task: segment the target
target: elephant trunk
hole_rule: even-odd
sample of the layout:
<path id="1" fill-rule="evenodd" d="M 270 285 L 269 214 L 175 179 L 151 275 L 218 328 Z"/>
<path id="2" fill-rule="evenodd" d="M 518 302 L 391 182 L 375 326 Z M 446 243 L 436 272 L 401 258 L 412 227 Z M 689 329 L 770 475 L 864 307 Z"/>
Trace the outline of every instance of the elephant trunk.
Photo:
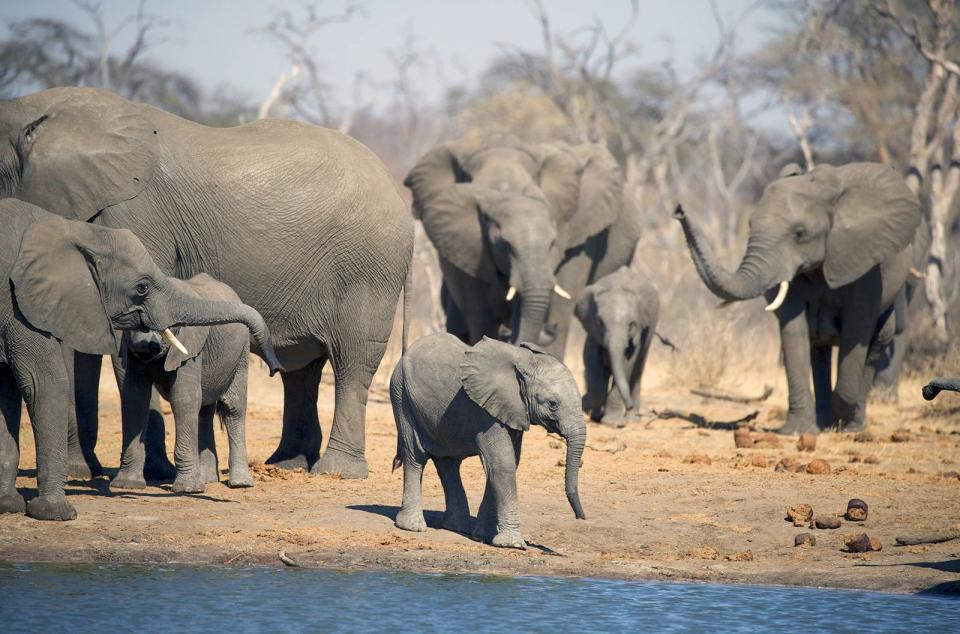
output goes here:
<path id="1" fill-rule="evenodd" d="M 175 322 L 165 327 L 180 326 L 208 326 L 232 323 L 241 323 L 247 327 L 254 342 L 261 352 L 270 370 L 271 376 L 278 371 L 284 371 L 273 348 L 269 329 L 262 317 L 254 308 L 240 302 L 216 301 L 186 296 L 178 298 L 173 318 Z"/>
<path id="2" fill-rule="evenodd" d="M 561 433 L 565 439 L 567 444 L 565 472 L 565 490 L 568 501 L 577 519 L 586 519 L 580 500 L 578 489 L 578 480 L 582 456 L 584 450 L 586 437 L 586 426 L 582 416 L 579 412 L 571 418 L 569 423 L 561 428 Z"/>
<path id="3" fill-rule="evenodd" d="M 765 271 L 775 270 L 763 257 L 765 251 L 760 239 L 754 235 L 750 236 L 745 254 L 737 270 L 732 273 L 717 262 L 713 250 L 700 229 L 685 214 L 679 205 L 673 215 L 680 223 L 694 263 L 699 275 L 709 290 L 719 298 L 726 301 L 735 301 L 755 298 L 779 281 L 773 276 Z"/>
<path id="4" fill-rule="evenodd" d="M 943 378 L 939 377 L 933 379 L 926 385 L 922 389 L 923 397 L 927 400 L 932 400 L 942 391 L 949 391 L 960 392 L 960 378 Z"/>
<path id="5" fill-rule="evenodd" d="M 538 343 L 541 332 L 545 324 L 550 303 L 553 284 L 552 280 L 547 284 L 537 284 L 533 286 L 524 286 L 521 297 L 520 322 L 517 334 L 513 343 L 525 342 Z"/>
<path id="6" fill-rule="evenodd" d="M 629 342 L 628 334 L 615 329 L 612 333 L 608 330 L 606 337 L 605 346 L 610 358 L 610 363 L 615 386 L 620 394 L 627 412 L 633 410 L 635 405 L 632 396 L 625 368 L 625 359 Z"/>

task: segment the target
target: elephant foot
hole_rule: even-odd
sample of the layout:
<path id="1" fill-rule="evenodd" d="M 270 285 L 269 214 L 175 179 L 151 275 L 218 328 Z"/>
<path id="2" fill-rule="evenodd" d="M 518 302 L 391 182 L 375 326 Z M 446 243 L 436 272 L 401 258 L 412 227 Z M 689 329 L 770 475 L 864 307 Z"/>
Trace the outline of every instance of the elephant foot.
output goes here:
<path id="1" fill-rule="evenodd" d="M 470 518 L 468 514 L 462 513 L 452 513 L 448 511 L 444 513 L 441 523 L 441 527 L 450 531 L 462 534 L 469 534 L 470 530 Z"/>
<path id="2" fill-rule="evenodd" d="M 67 475 L 69 479 L 78 480 L 91 480 L 104 475 L 104 470 L 97 457 L 93 454 L 89 459 L 81 455 L 77 456 L 70 455 L 67 466 Z"/>
<path id="3" fill-rule="evenodd" d="M 311 474 L 325 474 L 338 475 L 345 479 L 366 479 L 368 475 L 368 467 L 365 458 L 359 458 L 338 450 L 328 448 L 321 459 L 311 468 Z"/>
<path id="4" fill-rule="evenodd" d="M 786 421 L 782 427 L 776 430 L 776 433 L 784 435 L 799 435 L 805 433 L 812 433 L 817 434 L 821 431 L 814 419 L 803 415 L 796 415 L 788 412 Z"/>
<path id="5" fill-rule="evenodd" d="M 203 493 L 205 489 L 205 482 L 200 472 L 189 475 L 180 475 L 178 474 L 171 487 L 171 490 L 176 493 Z"/>
<path id="6" fill-rule="evenodd" d="M 526 548 L 526 544 L 518 531 L 501 531 L 494 536 L 490 542 L 493 546 L 505 548 L 511 548 L 525 550 Z"/>
<path id="7" fill-rule="evenodd" d="M 158 457 L 151 459 L 148 455 L 143 471 L 144 477 L 147 481 L 154 482 L 169 482 L 174 480 L 176 476 L 176 468 L 164 454 L 162 457 Z"/>
<path id="8" fill-rule="evenodd" d="M 21 514 L 25 513 L 26 507 L 24 499 L 20 494 L 16 493 L 11 495 L 6 495 L 0 496 L 0 514 L 12 513 L 15 514 Z"/>
<path id="9" fill-rule="evenodd" d="M 216 456 L 209 452 L 201 452 L 200 457 L 200 477 L 204 483 L 216 483 L 220 481 L 220 474 L 218 468 L 218 464 Z"/>
<path id="10" fill-rule="evenodd" d="M 409 511 L 402 508 L 395 519 L 395 526 L 403 530 L 418 532 L 425 532 L 427 527 L 422 511 Z"/>
<path id="11" fill-rule="evenodd" d="M 111 490 L 116 489 L 142 489 L 146 488 L 146 483 L 145 479 L 136 475 L 125 472 L 121 470 L 109 483 L 109 487 Z"/>
<path id="12" fill-rule="evenodd" d="M 633 419 L 621 414 L 607 414 L 599 422 L 605 426 L 620 429 L 626 427 L 628 420 Z"/>
<path id="13" fill-rule="evenodd" d="M 837 421 L 833 428 L 840 432 L 849 433 L 855 433 L 867 430 L 867 424 L 865 420 L 854 420 L 852 421 Z"/>
<path id="14" fill-rule="evenodd" d="M 251 473 L 247 470 L 237 470 L 231 469 L 227 485 L 231 488 L 250 488 L 254 486 L 254 482 Z"/>
<path id="15" fill-rule="evenodd" d="M 56 496 L 41 496 L 30 500 L 26 505 L 26 515 L 34 519 L 46 521 L 67 521 L 76 519 L 77 513 L 72 504 L 62 495 Z"/>

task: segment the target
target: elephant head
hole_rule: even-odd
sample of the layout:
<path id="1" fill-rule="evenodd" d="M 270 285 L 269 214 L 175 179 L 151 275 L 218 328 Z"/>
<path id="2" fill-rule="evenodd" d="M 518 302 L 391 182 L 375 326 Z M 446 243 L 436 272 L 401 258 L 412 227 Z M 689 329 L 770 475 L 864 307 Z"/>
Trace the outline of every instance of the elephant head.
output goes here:
<path id="1" fill-rule="evenodd" d="M 170 330 L 179 326 L 206 326 L 228 323 L 241 323 L 247 326 L 254 341 L 263 352 L 272 374 L 282 369 L 273 349 L 268 328 L 257 310 L 239 302 L 205 300 L 187 290 L 185 282 L 163 275 L 141 243 L 130 231 L 111 229 L 87 223 L 50 216 L 29 226 L 23 236 L 18 256 L 11 274 L 17 307 L 31 325 L 56 337 L 75 350 L 90 354 L 114 354 L 119 350 L 115 330 L 151 330 L 160 333 L 185 356 L 190 353 Z"/>
<path id="2" fill-rule="evenodd" d="M 502 424 L 518 431 L 527 431 L 531 422 L 540 425 L 566 439 L 567 445 L 565 476 L 565 489 L 568 500 L 578 519 L 585 519 L 578 492 L 578 477 L 586 436 L 586 427 L 580 407 L 580 393 L 572 374 L 561 362 L 532 344 L 523 343 L 516 347 L 484 337 L 479 343 L 467 350 L 465 358 L 460 367 L 462 385 L 467 396 Z"/>
<path id="3" fill-rule="evenodd" d="M 779 178 L 767 186 L 750 221 L 750 231 L 746 251 L 736 271 L 730 272 L 718 263 L 704 235 L 679 206 L 674 214 L 681 224 L 697 271 L 709 290 L 725 301 L 751 299 L 780 286 L 767 311 L 777 310 L 785 299 L 789 283 L 799 273 L 821 270 L 829 288 L 837 288 L 853 282 L 881 262 L 909 246 L 921 221 L 922 213 L 920 203 L 899 174 L 887 165 L 869 163 L 853 163 L 839 167 L 821 165 L 808 174 L 791 164 L 782 170 Z"/>
<path id="4" fill-rule="evenodd" d="M 621 212 L 622 174 L 607 149 L 594 145 L 571 147 L 560 143 L 529 147 L 507 142 L 476 147 L 461 143 L 441 145 L 427 153 L 404 180 L 414 194 L 414 211 L 441 256 L 462 271 L 503 291 L 505 301 L 519 300 L 519 326 L 513 331 L 513 341 L 538 341 L 546 319 L 552 291 L 569 300 L 571 296 L 558 285 L 555 274 L 566 251 L 581 244 L 613 223 Z"/>
<path id="5" fill-rule="evenodd" d="M 105 208 L 136 197 L 151 182 L 158 159 L 158 131 L 142 113 L 143 106 L 137 106 L 110 92 L 87 88 L 56 88 L 35 93 L 15 100 L 0 102 L 0 197 L 15 197 L 67 218 L 88 220 Z"/>

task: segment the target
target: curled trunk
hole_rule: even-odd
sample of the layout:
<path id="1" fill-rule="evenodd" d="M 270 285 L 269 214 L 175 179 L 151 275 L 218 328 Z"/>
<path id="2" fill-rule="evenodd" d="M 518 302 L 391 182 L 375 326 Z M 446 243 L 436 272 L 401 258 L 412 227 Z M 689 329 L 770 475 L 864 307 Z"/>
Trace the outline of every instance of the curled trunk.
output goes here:
<path id="1" fill-rule="evenodd" d="M 927 400 L 932 400 L 942 391 L 949 391 L 960 392 L 960 378 L 945 378 L 939 377 L 932 380 L 922 388 L 923 397 Z"/>
<path id="2" fill-rule="evenodd" d="M 578 414 L 573 421 L 562 430 L 562 434 L 566 440 L 567 445 L 565 473 L 565 490 L 568 501 L 577 519 L 586 519 L 580 500 L 578 489 L 578 480 L 583 451 L 586 437 L 586 427 L 582 417 Z"/>

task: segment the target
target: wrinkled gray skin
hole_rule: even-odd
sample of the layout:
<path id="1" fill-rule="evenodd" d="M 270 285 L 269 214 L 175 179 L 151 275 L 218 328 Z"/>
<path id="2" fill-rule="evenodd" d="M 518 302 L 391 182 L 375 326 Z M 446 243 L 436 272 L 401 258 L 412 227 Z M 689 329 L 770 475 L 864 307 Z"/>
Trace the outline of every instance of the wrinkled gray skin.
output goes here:
<path id="1" fill-rule="evenodd" d="M 960 392 L 960 378 L 949 378 L 939 377 L 933 379 L 926 385 L 922 389 L 922 394 L 925 400 L 933 400 L 942 391 Z"/>
<path id="2" fill-rule="evenodd" d="M 659 314 L 659 298 L 656 289 L 637 272 L 625 266 L 585 288 L 573 311 L 587 333 L 583 351 L 586 392 L 583 397 L 583 409 L 593 421 L 617 426 L 634 414 L 639 403 L 641 379 L 651 343 L 655 335 Z"/>
<path id="3" fill-rule="evenodd" d="M 834 426 L 853 431 L 865 427 L 865 403 L 882 349 L 892 340 L 896 330 L 895 301 L 902 296 L 913 258 L 913 242 L 923 239 L 921 206 L 900 175 L 888 166 L 870 163 L 854 163 L 839 167 L 823 165 L 806 175 L 794 165 L 787 166 L 766 189 L 750 221 L 750 232 L 746 252 L 735 272 L 728 271 L 716 259 L 703 233 L 679 208 L 675 214 L 681 223 L 695 266 L 706 286 L 724 301 L 739 301 L 763 295 L 772 302 L 781 281 L 791 282 L 784 303 L 776 310 L 789 389 L 789 407 L 783 433 L 817 432 Z M 831 390 L 831 346 L 840 346 L 836 386 Z M 812 398 L 809 385 L 812 370 L 816 401 Z"/>
<path id="4" fill-rule="evenodd" d="M 172 486 L 174 492 L 203 493 L 206 482 L 219 482 L 220 474 L 214 438 L 214 415 L 218 414 L 227 432 L 229 441 L 229 487 L 253 487 L 253 481 L 248 465 L 245 438 L 245 422 L 249 343 L 249 334 L 243 324 L 225 324 L 211 327 L 182 327 L 173 332 L 189 351 L 187 356 L 171 346 L 155 331 L 124 331 L 120 352 L 114 359 L 122 395 L 123 451 L 120 470 L 110 483 L 111 488 L 145 488 L 143 431 L 150 407 L 151 387 L 155 387 L 165 400 L 170 401 L 176 427 L 175 461 L 177 474 Z M 184 281 L 175 280 L 185 294 L 198 298 L 242 305 L 238 296 L 227 286 L 204 273 Z"/>
<path id="5" fill-rule="evenodd" d="M 597 145 L 570 146 L 562 143 L 526 145 L 508 141 L 493 141 L 480 145 L 459 142 L 436 146 L 421 159 L 404 181 L 414 195 L 414 210 L 438 252 L 443 279 L 441 300 L 447 317 L 446 330 L 472 345 L 484 336 L 497 337 L 501 331 L 510 331 L 510 342 L 529 341 L 545 345 L 553 355 L 562 358 L 574 301 L 587 284 L 629 262 L 639 235 L 639 218 L 622 196 L 623 176 L 614 159 L 604 147 Z M 572 299 L 565 299 L 553 291 L 558 284 Z M 506 299 L 511 286 L 517 290 L 511 302 Z"/>
<path id="6" fill-rule="evenodd" d="M 425 463 L 433 458 L 444 490 L 446 505 L 442 526 L 455 532 L 468 533 L 470 514 L 459 470 L 463 458 L 479 454 L 486 474 L 486 487 L 473 532 L 475 537 L 500 547 L 526 548 L 520 530 L 516 482 L 523 432 L 536 423 L 567 440 L 565 492 L 577 518 L 584 519 L 578 491 L 578 475 L 587 432 L 580 408 L 580 394 L 570 371 L 560 362 L 529 343 L 518 347 L 486 338 L 471 348 L 450 334 L 443 333 L 421 338 L 409 349 L 395 369 L 391 379 L 391 399 L 398 432 L 398 444 L 394 467 L 403 465 L 403 502 L 395 522 L 403 530 L 422 531 L 426 529 L 421 500 L 421 482 Z"/>
<path id="7" fill-rule="evenodd" d="M 24 512 L 24 500 L 15 488 L 19 458 L 19 432 L 21 399 L 26 403 L 36 441 L 39 495 L 26 505 L 27 514 L 39 520 L 74 520 L 76 511 L 63 494 L 67 471 L 68 420 L 72 411 L 72 351 L 102 355 L 119 350 L 114 329 L 163 329 L 181 326 L 208 325 L 237 322 L 246 325 L 273 372 L 282 369 L 270 343 L 268 328 L 257 312 L 241 303 L 204 300 L 183 291 L 181 283 L 162 274 L 133 233 L 65 219 L 21 201 L 2 200 L 0 206 L 4 229 L 0 234 L 0 275 L 5 282 L 0 297 L 0 512 Z"/>
<path id="8" fill-rule="evenodd" d="M 107 92 L 83 88 L 57 88 L 0 104 L 0 194 L 34 203 L 63 216 L 133 231 L 142 241 L 161 270 L 182 280 L 204 272 L 229 285 L 245 303 L 259 311 L 272 329 L 277 353 L 285 366 L 283 431 L 279 446 L 267 462 L 285 467 L 306 467 L 347 477 L 366 477 L 364 422 L 368 386 L 385 350 L 398 299 L 412 257 L 413 227 L 408 209 L 386 167 L 366 147 L 335 131 L 286 120 L 264 120 L 224 130 L 199 125 L 146 105 L 133 103 Z M 92 462 L 99 360 L 82 359 L 78 380 L 79 437 L 86 440 L 85 457 Z M 321 435 L 316 406 L 321 370 L 330 360 L 336 380 L 334 420 L 326 454 L 320 459 Z M 264 356 L 255 341 L 251 351 Z"/>

